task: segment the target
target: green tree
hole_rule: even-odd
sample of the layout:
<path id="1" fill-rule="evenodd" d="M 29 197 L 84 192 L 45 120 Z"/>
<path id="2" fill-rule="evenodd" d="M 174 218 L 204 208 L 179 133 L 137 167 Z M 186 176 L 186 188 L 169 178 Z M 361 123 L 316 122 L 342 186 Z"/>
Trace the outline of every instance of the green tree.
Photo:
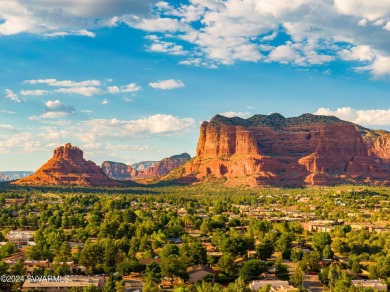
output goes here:
<path id="1" fill-rule="evenodd" d="M 261 260 L 266 260 L 271 257 L 274 251 L 274 247 L 273 242 L 269 239 L 265 239 L 256 246 L 256 250 L 258 255 Z"/>
<path id="2" fill-rule="evenodd" d="M 145 280 L 149 283 L 159 283 L 161 280 L 161 269 L 159 264 L 155 262 L 153 262 L 148 265 L 147 265 L 145 270 L 143 274 Z"/>
<path id="3" fill-rule="evenodd" d="M 104 286 L 103 292 L 116 292 L 116 282 L 113 275 L 111 274 L 108 279 Z"/>
<path id="4" fill-rule="evenodd" d="M 301 248 L 294 248 L 291 250 L 290 257 L 291 261 L 293 261 L 295 263 L 299 262 L 302 258 L 303 257 L 303 253 Z"/>
<path id="5" fill-rule="evenodd" d="M 256 259 L 246 261 L 239 271 L 239 275 L 240 277 L 243 281 L 247 281 L 254 278 L 259 278 L 260 274 L 268 270 L 266 263 L 264 261 Z"/>
<path id="6" fill-rule="evenodd" d="M 179 248 L 175 245 L 170 243 L 165 245 L 164 246 L 159 253 L 160 257 L 163 258 L 168 258 L 170 256 L 175 255 L 179 255 Z"/>
<path id="7" fill-rule="evenodd" d="M 99 290 L 95 285 L 91 284 L 90 285 L 84 288 L 83 291 L 84 292 L 99 292 Z"/>
<path id="8" fill-rule="evenodd" d="M 322 252 L 325 247 L 326 246 L 331 244 L 332 242 L 331 238 L 329 233 L 325 232 L 318 232 L 312 237 L 312 241 L 316 250 Z"/>
<path id="9" fill-rule="evenodd" d="M 234 275 L 236 272 L 236 266 L 234 263 L 235 258 L 232 254 L 228 253 L 224 253 L 219 260 L 217 264 L 218 270 L 228 275 Z"/>
<path id="10" fill-rule="evenodd" d="M 183 279 L 187 279 L 188 278 L 188 274 L 186 272 L 186 266 L 182 258 L 181 258 L 177 256 L 173 255 L 166 258 L 162 258 L 161 263 L 160 261 L 161 274 L 162 276 L 171 278 L 175 276 L 177 276 Z"/>
<path id="11" fill-rule="evenodd" d="M 326 245 L 323 250 L 322 253 L 322 257 L 326 259 L 332 259 L 334 255 L 333 251 L 331 249 L 330 245 Z"/>
<path id="12" fill-rule="evenodd" d="M 81 252 L 80 257 L 80 264 L 83 265 L 93 272 L 97 265 L 102 263 L 102 262 L 104 258 L 105 251 L 104 247 L 99 244 L 100 243 L 87 242 Z"/>
<path id="13" fill-rule="evenodd" d="M 293 285 L 298 286 L 302 286 L 303 277 L 303 273 L 301 269 L 299 267 L 297 268 L 296 268 L 294 272 L 290 277 L 290 281 Z"/>

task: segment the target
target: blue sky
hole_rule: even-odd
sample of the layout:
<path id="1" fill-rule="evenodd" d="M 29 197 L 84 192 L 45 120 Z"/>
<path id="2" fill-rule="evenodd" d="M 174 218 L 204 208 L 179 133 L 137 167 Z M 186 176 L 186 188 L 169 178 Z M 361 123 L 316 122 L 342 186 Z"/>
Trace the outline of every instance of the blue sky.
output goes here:
<path id="1" fill-rule="evenodd" d="M 185 151 L 194 156 L 197 142 L 200 123 L 218 113 L 233 116 L 249 117 L 254 114 L 278 112 L 286 116 L 296 116 L 306 112 L 332 115 L 373 128 L 390 129 L 390 1 L 296 0 L 194 0 L 186 1 L 104 0 L 54 1 L 0 0 L 0 136 L 0 170 L 35 170 L 50 158 L 54 149 L 60 145 L 70 142 L 84 150 L 86 158 L 98 163 L 109 160 L 132 163 L 144 160 L 157 160 Z"/>

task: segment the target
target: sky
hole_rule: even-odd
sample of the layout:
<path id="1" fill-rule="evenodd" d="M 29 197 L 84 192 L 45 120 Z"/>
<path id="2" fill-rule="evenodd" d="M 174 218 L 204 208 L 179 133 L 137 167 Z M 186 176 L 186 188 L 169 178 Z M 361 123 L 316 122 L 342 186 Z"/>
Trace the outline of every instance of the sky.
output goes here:
<path id="1" fill-rule="evenodd" d="M 128 164 L 146 160 L 159 160 L 165 157 L 186 152 L 194 156 L 201 123 L 217 114 L 247 118 L 255 114 L 268 114 L 276 112 L 288 117 L 309 113 L 332 115 L 374 129 L 390 129 L 390 0 L 373 1 L 369 0 L 187 0 L 164 1 L 140 0 L 0 0 L 0 171 L 23 170 L 36 170 L 51 157 L 55 148 L 69 142 L 83 150 L 85 158 L 99 164 L 107 159 Z"/>

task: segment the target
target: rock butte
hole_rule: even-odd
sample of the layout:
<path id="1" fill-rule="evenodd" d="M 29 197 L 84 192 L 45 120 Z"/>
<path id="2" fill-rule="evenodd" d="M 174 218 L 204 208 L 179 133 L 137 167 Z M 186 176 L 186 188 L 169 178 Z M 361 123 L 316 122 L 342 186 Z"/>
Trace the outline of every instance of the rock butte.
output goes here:
<path id="1" fill-rule="evenodd" d="M 18 180 L 12 183 L 19 185 L 33 185 L 38 186 L 61 185 L 90 186 L 119 186 L 121 183 L 110 178 L 104 174 L 103 170 L 91 161 L 86 161 L 83 157 L 83 151 L 76 147 L 74 147 L 69 143 L 64 146 L 58 147 L 54 152 L 53 157 L 32 175 Z"/>
<path id="2" fill-rule="evenodd" d="M 279 114 L 256 115 L 246 119 L 236 117 L 230 118 L 219 115 L 214 116 L 209 122 L 203 122 L 200 129 L 200 134 L 195 159 L 184 165 L 178 180 L 182 182 L 199 182 L 215 178 L 221 178 L 226 180 L 225 185 L 230 186 L 246 185 L 253 186 L 291 186 L 314 185 L 330 185 L 342 183 L 355 183 L 388 184 L 390 171 L 390 134 L 385 131 L 373 131 L 339 119 L 335 117 L 306 114 L 292 118 L 286 118 Z"/>
<path id="3" fill-rule="evenodd" d="M 132 167 L 125 164 L 116 162 L 106 161 L 102 163 L 102 168 L 105 174 L 112 178 L 120 180 L 137 179 L 145 179 L 159 177 L 167 174 L 171 171 L 177 168 L 185 163 L 191 159 L 190 155 L 184 152 L 183 154 L 171 156 L 172 157 L 165 158 L 159 161 L 152 166 L 143 170 L 137 170 Z"/>

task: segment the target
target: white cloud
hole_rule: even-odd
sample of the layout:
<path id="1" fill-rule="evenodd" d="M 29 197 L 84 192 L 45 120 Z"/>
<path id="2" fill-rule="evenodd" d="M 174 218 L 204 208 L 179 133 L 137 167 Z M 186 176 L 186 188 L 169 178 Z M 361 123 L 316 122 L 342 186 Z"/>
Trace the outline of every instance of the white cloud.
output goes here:
<path id="1" fill-rule="evenodd" d="M 45 95 L 49 93 L 49 91 L 45 90 L 21 90 L 20 93 L 21 95 L 26 96 L 40 96 Z"/>
<path id="2" fill-rule="evenodd" d="M 107 88 L 107 90 L 108 92 L 113 94 L 118 93 L 120 93 L 120 90 L 118 86 L 111 86 Z"/>
<path id="3" fill-rule="evenodd" d="M 172 18 L 162 18 L 158 17 L 154 18 L 141 18 L 137 16 L 132 15 L 129 15 L 119 18 L 119 21 L 127 24 L 132 27 L 146 31 L 155 32 L 172 32 L 185 31 L 191 29 L 188 25 L 183 23 L 176 19 Z"/>
<path id="4" fill-rule="evenodd" d="M 104 92 L 99 88 L 95 87 L 70 87 L 66 88 L 61 88 L 53 91 L 56 92 L 68 94 L 77 94 L 87 96 L 91 96 L 101 94 Z"/>
<path id="5" fill-rule="evenodd" d="M 349 121 L 359 125 L 368 126 L 390 126 L 390 109 L 381 109 L 363 110 L 359 110 L 349 107 L 344 107 L 335 109 L 337 110 L 332 110 L 328 108 L 324 108 L 322 107 L 317 110 L 314 114 L 321 115 L 332 115 L 337 117 L 343 120 Z"/>
<path id="6" fill-rule="evenodd" d="M 358 25 L 362 27 L 365 27 L 366 26 L 368 21 L 366 20 L 368 19 L 362 18 L 363 19 L 359 20 Z"/>
<path id="7" fill-rule="evenodd" d="M 146 134 L 157 134 L 164 135 L 184 132 L 192 129 L 195 123 L 194 118 L 181 118 L 170 115 L 162 114 L 158 114 L 136 120 L 103 119 L 93 119 L 83 122 L 79 128 L 80 132 L 77 138 L 86 143 L 96 142 L 97 141 L 104 137 L 120 139 L 130 136 Z"/>
<path id="8" fill-rule="evenodd" d="M 275 61 L 286 64 L 297 60 L 300 56 L 298 52 L 293 48 L 290 46 L 286 45 L 282 45 L 277 47 L 269 54 L 269 60 L 271 61 Z"/>
<path id="9" fill-rule="evenodd" d="M 169 90 L 174 89 L 181 88 L 185 87 L 184 83 L 180 80 L 168 79 L 170 80 L 166 80 L 154 82 L 149 83 L 149 86 L 156 89 L 165 90 Z"/>
<path id="10" fill-rule="evenodd" d="M 60 118 L 68 116 L 75 113 L 75 109 L 73 106 L 65 105 L 60 101 L 58 100 L 50 100 L 44 103 L 45 107 L 44 111 L 41 115 L 37 116 L 32 116 L 28 118 L 32 120 L 53 119 Z"/>
<path id="11" fill-rule="evenodd" d="M 382 28 L 385 30 L 390 31 L 390 21 L 386 22 L 388 23 Z"/>
<path id="12" fill-rule="evenodd" d="M 148 18 L 138 17 L 134 20 L 125 22 L 130 26 L 148 31 L 160 32 L 164 30 L 158 24 L 164 22 L 170 23 L 165 30 L 172 33 L 161 36 L 154 35 L 147 37 L 152 43 L 147 50 L 153 52 L 159 52 L 167 54 L 181 54 L 183 50 L 189 57 L 178 62 L 185 65 L 203 66 L 210 63 L 212 68 L 219 64 L 229 65 L 239 61 L 254 62 L 276 62 L 301 66 L 321 65 L 339 59 L 346 60 L 351 57 L 367 66 L 367 62 L 375 62 L 379 56 L 390 56 L 390 45 L 386 30 L 390 28 L 390 8 L 386 1 L 359 0 L 355 1 L 299 0 L 286 1 L 282 0 L 227 0 L 223 1 L 211 0 L 204 1 L 192 0 L 187 4 L 175 4 L 171 2 L 160 1 Z M 369 61 L 369 55 L 364 58 L 358 50 L 369 46 L 374 55 Z M 290 40 L 281 45 L 276 39 L 277 35 L 286 33 Z M 194 49 L 190 50 L 184 45 L 175 49 L 175 38 L 188 43 Z M 377 78 L 379 72 L 386 72 L 386 70 L 373 70 L 379 64 L 372 64 L 367 70 Z"/>
<path id="13" fill-rule="evenodd" d="M 5 98 L 9 99 L 10 100 L 15 102 L 20 103 L 21 101 L 17 95 L 11 90 L 10 89 L 6 89 L 5 92 L 6 93 Z"/>
<path id="14" fill-rule="evenodd" d="M 351 61 L 351 60 L 358 61 L 372 61 L 375 55 L 370 46 L 357 46 L 350 49 L 345 49 L 339 52 L 339 57 L 340 55 L 341 59 Z"/>
<path id="15" fill-rule="evenodd" d="M 143 88 L 136 83 L 134 82 L 127 85 L 122 86 L 118 87 L 119 86 L 111 86 L 107 88 L 107 92 L 112 93 L 110 94 L 125 93 L 134 93 L 139 91 Z"/>
<path id="16" fill-rule="evenodd" d="M 137 92 L 139 91 L 143 88 L 140 86 L 136 84 L 138 83 L 133 83 L 123 86 L 121 86 L 120 90 L 122 90 L 120 91 L 124 93 Z"/>
<path id="17" fill-rule="evenodd" d="M 187 53 L 181 45 L 178 45 L 172 42 L 158 40 L 153 42 L 154 43 L 150 45 L 147 50 L 151 52 L 165 53 L 171 55 L 186 55 Z"/>
<path id="18" fill-rule="evenodd" d="M 8 124 L 0 124 L 0 131 L 1 129 L 8 130 L 13 130 L 15 129 L 12 125 Z"/>
<path id="19" fill-rule="evenodd" d="M 1 110 L 0 108 L 0 112 L 3 113 L 10 114 L 14 114 L 17 112 L 6 110 Z"/>
<path id="20" fill-rule="evenodd" d="M 363 0 L 348 1 L 344 0 L 334 0 L 334 4 L 337 10 L 341 13 L 347 15 L 351 15 L 365 18 L 371 21 L 373 21 L 383 17 L 389 15 L 390 7 L 390 2 L 386 0 L 381 1 Z"/>
<path id="21" fill-rule="evenodd" d="M 228 112 L 220 113 L 220 115 L 231 118 L 232 117 L 236 117 L 247 118 L 251 116 L 251 113 L 249 112 L 240 112 L 230 111 Z"/>
<path id="22" fill-rule="evenodd" d="M 150 10 L 150 5 L 157 1 L 151 0 L 137 0 L 123 1 L 115 0 L 111 1 L 103 0 L 82 0 L 74 1 L 58 0 L 54 1 L 44 0 L 0 0 L 0 19 L 4 20 L 0 25 L 0 35 L 10 35 L 25 32 L 46 35 L 60 33 L 70 35 L 83 35 L 89 37 L 94 37 L 94 33 L 89 30 L 105 26 L 113 26 L 118 22 L 112 20 L 126 14 L 139 15 L 145 14 Z"/>
<path id="23" fill-rule="evenodd" d="M 104 101 L 101 102 L 102 105 L 106 105 L 110 103 L 110 101 L 106 98 L 102 100 Z"/>
<path id="24" fill-rule="evenodd" d="M 50 86 L 63 87 L 92 87 L 101 86 L 101 81 L 97 80 L 88 80 L 77 82 L 78 81 L 67 80 L 47 79 L 37 79 L 35 80 L 28 80 L 24 81 L 24 83 L 29 84 L 45 84 Z"/>

